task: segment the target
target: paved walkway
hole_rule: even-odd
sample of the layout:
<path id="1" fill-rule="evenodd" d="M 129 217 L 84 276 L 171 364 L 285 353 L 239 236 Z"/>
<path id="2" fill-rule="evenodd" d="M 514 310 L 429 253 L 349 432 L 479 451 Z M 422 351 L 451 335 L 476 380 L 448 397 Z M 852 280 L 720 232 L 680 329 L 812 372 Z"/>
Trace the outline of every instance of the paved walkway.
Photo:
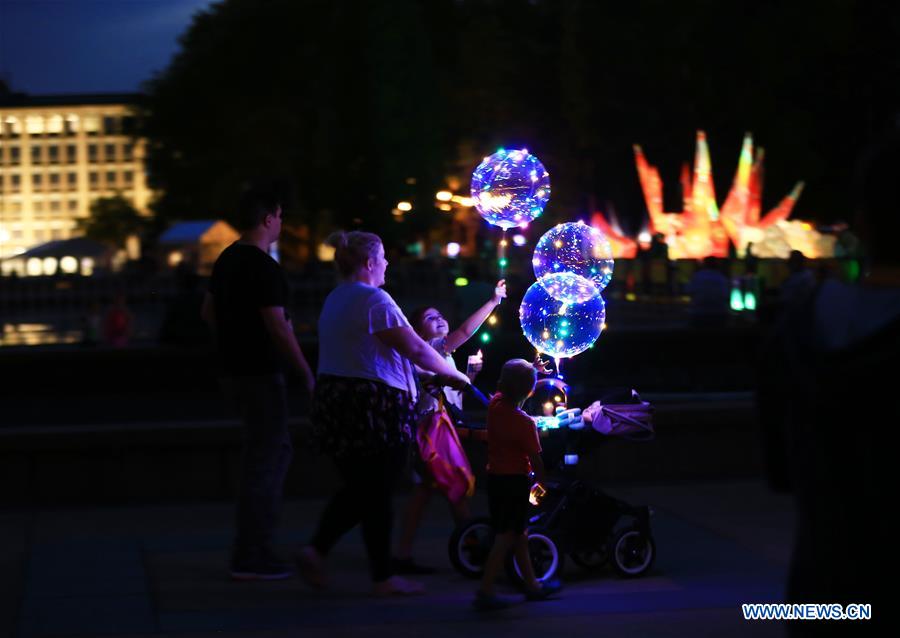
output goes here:
<path id="1" fill-rule="evenodd" d="M 469 608 L 475 584 L 453 572 L 446 554 L 449 514 L 441 503 L 433 502 L 420 535 L 416 558 L 441 568 L 437 575 L 425 577 L 428 594 L 414 599 L 378 600 L 369 596 L 364 554 L 358 531 L 351 532 L 338 546 L 328 563 L 333 583 L 328 593 L 311 593 L 299 579 L 268 583 L 233 583 L 224 576 L 231 535 L 231 506 L 226 503 L 118 508 L 82 508 L 0 512 L 0 635 L 20 638 L 86 636 L 424 636 L 581 636 L 782 636 L 783 628 L 775 622 L 743 622 L 739 603 L 780 601 L 792 527 L 791 502 L 754 481 L 617 487 L 608 490 L 630 502 L 651 504 L 657 512 L 652 521 L 659 556 L 651 573 L 637 580 L 620 580 L 608 571 L 589 575 L 570 563 L 564 574 L 566 589 L 558 600 L 521 605 L 487 616 Z M 308 537 L 324 502 L 315 500 L 287 504 L 281 542 L 286 554 Z M 477 495 L 474 511 L 484 510 L 483 496 Z"/>

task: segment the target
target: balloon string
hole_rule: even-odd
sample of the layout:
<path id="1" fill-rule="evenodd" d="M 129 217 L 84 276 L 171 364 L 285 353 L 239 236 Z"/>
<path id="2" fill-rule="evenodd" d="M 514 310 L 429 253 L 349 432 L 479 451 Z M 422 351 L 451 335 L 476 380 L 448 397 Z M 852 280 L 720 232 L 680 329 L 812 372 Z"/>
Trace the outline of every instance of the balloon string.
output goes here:
<path id="1" fill-rule="evenodd" d="M 506 256 L 506 250 L 508 243 L 506 236 L 506 230 L 505 227 L 502 231 L 501 239 L 499 243 L 498 242 L 497 254 L 499 277 L 501 279 L 505 278 L 507 261 Z"/>

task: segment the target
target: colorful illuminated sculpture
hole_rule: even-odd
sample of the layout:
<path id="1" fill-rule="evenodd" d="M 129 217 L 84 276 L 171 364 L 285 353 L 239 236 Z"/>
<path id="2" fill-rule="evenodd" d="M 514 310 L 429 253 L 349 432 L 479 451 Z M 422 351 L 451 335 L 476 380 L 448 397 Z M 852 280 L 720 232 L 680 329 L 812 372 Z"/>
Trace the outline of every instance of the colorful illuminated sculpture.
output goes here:
<path id="1" fill-rule="evenodd" d="M 682 212 L 665 212 L 663 205 L 663 184 L 657 168 L 649 163 L 639 145 L 634 145 L 635 161 L 650 220 L 650 233 L 663 235 L 672 259 L 715 257 L 728 257 L 730 244 L 735 247 L 738 255 L 745 255 L 748 248 L 757 257 L 787 257 L 791 249 L 798 249 L 811 258 L 833 255 L 833 240 L 818 233 L 808 223 L 787 221 L 803 189 L 803 182 L 798 182 L 789 194 L 767 214 L 761 217 L 761 201 L 764 151 L 758 148 L 755 157 L 751 133 L 745 135 L 737 169 L 731 188 L 721 207 L 717 206 L 706 134 L 698 130 L 693 173 L 685 163 L 680 178 L 683 196 Z M 612 241 L 615 257 L 625 257 L 635 249 L 622 238 Z M 601 213 L 595 213 L 592 220 L 594 226 L 608 232 L 610 225 Z"/>

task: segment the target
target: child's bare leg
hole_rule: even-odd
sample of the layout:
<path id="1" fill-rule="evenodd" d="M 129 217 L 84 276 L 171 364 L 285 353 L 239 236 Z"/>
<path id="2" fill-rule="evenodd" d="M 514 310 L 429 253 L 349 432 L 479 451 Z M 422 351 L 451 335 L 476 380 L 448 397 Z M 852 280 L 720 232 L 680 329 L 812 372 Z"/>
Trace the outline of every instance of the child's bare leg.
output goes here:
<path id="1" fill-rule="evenodd" d="M 480 592 L 486 596 L 493 596 L 494 583 L 502 568 L 505 559 L 510 549 L 514 545 L 516 534 L 509 532 L 496 535 L 495 539 L 487 559 L 480 588 Z"/>
<path id="2" fill-rule="evenodd" d="M 448 501 L 454 521 L 457 526 L 470 519 L 471 515 L 469 504 L 469 499 L 463 498 L 455 503 Z"/>
<path id="3" fill-rule="evenodd" d="M 528 590 L 535 591 L 539 590 L 541 586 L 536 578 L 530 558 L 528 546 L 528 536 L 526 531 L 515 536 L 514 543 L 514 550 L 516 561 L 523 578 L 525 585 Z"/>
<path id="4" fill-rule="evenodd" d="M 402 560 L 411 558 L 413 541 L 422 518 L 432 490 L 426 484 L 416 484 L 404 514 L 395 557 Z"/>

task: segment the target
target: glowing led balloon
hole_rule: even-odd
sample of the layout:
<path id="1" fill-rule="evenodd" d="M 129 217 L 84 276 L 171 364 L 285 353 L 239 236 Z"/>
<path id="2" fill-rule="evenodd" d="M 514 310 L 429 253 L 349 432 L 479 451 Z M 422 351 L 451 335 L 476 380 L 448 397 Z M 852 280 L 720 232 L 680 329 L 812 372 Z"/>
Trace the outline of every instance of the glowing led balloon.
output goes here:
<path id="1" fill-rule="evenodd" d="M 471 194 L 476 208 L 485 220 L 504 229 L 523 227 L 541 215 L 550 195 L 550 186 L 549 175 L 539 160 L 525 149 L 508 151 L 501 149 L 485 159 L 473 172 L 471 186 Z"/>
<path id="2" fill-rule="evenodd" d="M 555 416 L 557 412 L 557 407 L 567 408 L 569 387 L 561 378 L 540 378 L 536 383 L 532 394 L 526 402 L 525 407 L 526 412 L 533 415 Z"/>
<path id="3" fill-rule="evenodd" d="M 541 285 L 551 297 L 567 304 L 582 303 L 591 299 L 599 294 L 599 290 L 593 281 L 571 272 L 558 272 L 545 275 L 538 280 Z"/>
<path id="4" fill-rule="evenodd" d="M 605 321 L 605 304 L 601 295 L 597 295 L 582 303 L 568 303 L 553 298 L 540 283 L 536 282 L 526 292 L 520 307 L 520 323 L 525 337 L 540 352 L 555 358 L 567 358 L 577 355 L 589 348 L 599 336 Z"/>
<path id="5" fill-rule="evenodd" d="M 542 279 L 550 275 L 567 272 L 592 281 L 598 293 L 607 286 L 613 274 L 614 263 L 611 245 L 601 231 L 580 221 L 573 223 L 564 223 L 556 226 L 543 235 L 537 243 L 533 257 L 533 267 L 537 280 L 553 283 L 554 279 Z"/>

